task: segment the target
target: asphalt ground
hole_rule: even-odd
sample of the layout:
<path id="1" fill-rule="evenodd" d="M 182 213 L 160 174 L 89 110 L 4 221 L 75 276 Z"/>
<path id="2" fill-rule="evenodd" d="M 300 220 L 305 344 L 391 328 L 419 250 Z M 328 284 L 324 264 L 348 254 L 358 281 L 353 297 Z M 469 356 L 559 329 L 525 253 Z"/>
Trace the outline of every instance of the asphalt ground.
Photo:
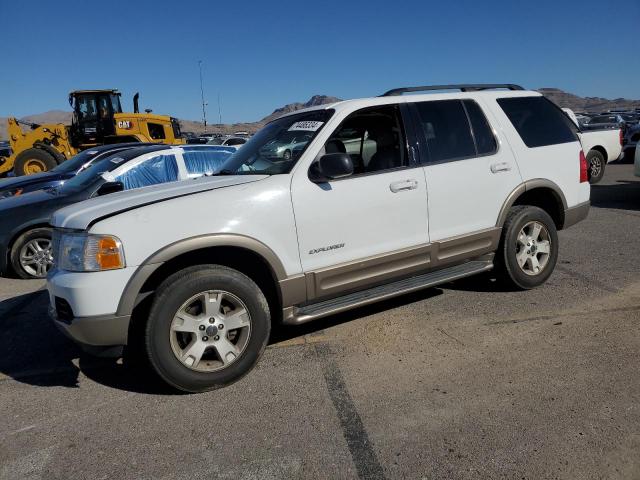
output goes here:
<path id="1" fill-rule="evenodd" d="M 83 354 L 54 328 L 46 317 L 47 301 L 42 282 L 0 279 L 0 479 L 130 478 L 135 479 L 271 479 L 304 478 L 337 479 L 577 478 L 640 479 L 640 178 L 634 177 L 631 165 L 609 165 L 604 181 L 592 188 L 593 207 L 587 220 L 560 233 L 561 249 L 558 267 L 546 286 L 527 292 L 504 291 L 487 277 L 471 278 L 346 313 L 296 328 L 278 328 L 258 367 L 241 381 L 225 389 L 198 395 L 177 394 L 164 386 L 147 369 L 116 360 L 96 359 Z"/>

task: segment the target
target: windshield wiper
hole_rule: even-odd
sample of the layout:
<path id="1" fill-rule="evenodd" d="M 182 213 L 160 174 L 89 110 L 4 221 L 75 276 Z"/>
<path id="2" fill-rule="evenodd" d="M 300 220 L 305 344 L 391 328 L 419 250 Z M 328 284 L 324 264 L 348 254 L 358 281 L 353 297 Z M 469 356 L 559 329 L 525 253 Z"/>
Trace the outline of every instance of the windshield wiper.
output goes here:
<path id="1" fill-rule="evenodd" d="M 228 169 L 223 169 L 214 174 L 215 175 L 236 175 L 237 173 L 236 171 Z"/>

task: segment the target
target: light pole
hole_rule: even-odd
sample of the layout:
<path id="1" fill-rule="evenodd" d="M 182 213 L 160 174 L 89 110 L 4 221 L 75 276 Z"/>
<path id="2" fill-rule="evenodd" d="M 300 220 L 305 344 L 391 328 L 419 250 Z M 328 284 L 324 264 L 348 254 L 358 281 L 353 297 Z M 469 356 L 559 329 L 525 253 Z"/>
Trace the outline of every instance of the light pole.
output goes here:
<path id="1" fill-rule="evenodd" d="M 206 119 L 206 104 L 204 98 L 203 84 L 202 75 L 202 61 L 200 60 L 198 61 L 199 69 L 199 73 L 201 92 L 202 107 L 203 115 L 204 133 L 206 133 L 207 124 Z"/>

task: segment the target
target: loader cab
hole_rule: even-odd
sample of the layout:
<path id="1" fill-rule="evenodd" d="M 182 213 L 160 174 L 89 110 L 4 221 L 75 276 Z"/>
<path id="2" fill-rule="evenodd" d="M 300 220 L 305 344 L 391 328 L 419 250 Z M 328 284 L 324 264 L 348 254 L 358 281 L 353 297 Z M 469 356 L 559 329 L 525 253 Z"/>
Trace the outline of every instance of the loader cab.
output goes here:
<path id="1" fill-rule="evenodd" d="M 73 117 L 71 129 L 71 138 L 73 146 L 77 148 L 87 147 L 105 143 L 104 138 L 115 134 L 114 114 L 123 112 L 120 101 L 120 93 L 116 90 L 87 90 L 70 92 L 69 99 L 70 104 L 73 108 Z"/>

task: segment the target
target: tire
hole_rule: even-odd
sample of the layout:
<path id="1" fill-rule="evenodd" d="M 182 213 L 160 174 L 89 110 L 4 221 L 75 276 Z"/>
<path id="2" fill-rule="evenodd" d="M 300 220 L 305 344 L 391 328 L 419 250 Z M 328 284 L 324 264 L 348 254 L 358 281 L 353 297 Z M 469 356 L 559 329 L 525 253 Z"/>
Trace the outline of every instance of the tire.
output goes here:
<path id="1" fill-rule="evenodd" d="M 55 158 L 48 152 L 44 150 L 36 148 L 30 148 L 18 154 L 14 164 L 14 171 L 16 176 L 20 176 L 40 173 L 51 170 L 57 166 L 58 164 Z"/>
<path id="2" fill-rule="evenodd" d="M 558 258 L 558 238 L 555 224 L 550 216 L 543 210 L 537 207 L 527 205 L 511 207 L 502 230 L 502 235 L 498 251 L 496 253 L 496 271 L 500 280 L 509 285 L 524 290 L 534 288 L 543 284 L 553 272 Z M 532 233 L 531 227 L 535 224 L 540 224 L 542 228 L 533 248 L 527 246 L 529 240 L 527 233 Z M 524 267 L 520 266 L 519 259 L 525 257 L 536 256 L 540 268 L 537 273 L 534 267 L 533 260 L 525 260 Z M 542 247 L 548 241 L 548 253 L 544 254 Z M 525 233 L 524 238 L 520 238 L 521 231 Z M 527 252 L 532 252 L 529 256 Z"/>
<path id="3" fill-rule="evenodd" d="M 45 278 L 48 271 L 51 268 L 53 261 L 51 253 L 51 243 L 52 233 L 50 228 L 35 228 L 24 233 L 17 238 L 11 247 L 10 258 L 12 268 L 16 275 L 23 279 L 28 279 Z"/>
<path id="4" fill-rule="evenodd" d="M 283 154 L 283 159 L 288 161 L 289 160 L 291 159 L 292 155 L 290 150 L 285 150 Z"/>
<path id="5" fill-rule="evenodd" d="M 605 172 L 606 162 L 602 153 L 596 150 L 592 150 L 588 152 L 586 159 L 588 166 L 589 180 L 590 184 L 596 184 L 601 181 L 603 177 Z"/>
<path id="6" fill-rule="evenodd" d="M 146 352 L 153 368 L 164 381 L 182 391 L 194 393 L 216 389 L 230 384 L 240 379 L 254 367 L 263 353 L 269 338 L 271 324 L 268 303 L 262 291 L 249 277 L 235 270 L 219 265 L 203 265 L 184 269 L 168 277 L 158 289 L 151 306 L 145 332 L 145 342 Z M 219 327 L 224 324 L 231 326 L 233 318 L 244 326 L 237 329 Z M 233 317 L 234 313 L 239 314 L 243 308 L 249 314 Z M 204 304 L 210 305 L 212 310 L 206 311 Z M 230 314 L 222 313 L 231 307 Z M 226 357 L 226 362 L 222 361 L 223 353 Z"/>

